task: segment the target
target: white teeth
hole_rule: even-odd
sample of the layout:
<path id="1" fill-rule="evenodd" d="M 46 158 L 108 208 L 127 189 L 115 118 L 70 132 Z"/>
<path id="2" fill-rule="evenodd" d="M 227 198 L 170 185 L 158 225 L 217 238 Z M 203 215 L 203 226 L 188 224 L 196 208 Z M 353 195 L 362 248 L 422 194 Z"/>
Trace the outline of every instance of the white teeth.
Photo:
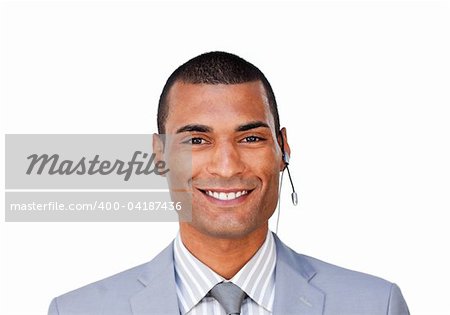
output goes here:
<path id="1" fill-rule="evenodd" d="M 208 190 L 207 192 L 206 190 L 206 194 L 216 199 L 221 200 L 233 200 L 248 193 L 248 191 L 246 190 L 235 192 L 231 192 L 229 193 L 212 191 Z"/>

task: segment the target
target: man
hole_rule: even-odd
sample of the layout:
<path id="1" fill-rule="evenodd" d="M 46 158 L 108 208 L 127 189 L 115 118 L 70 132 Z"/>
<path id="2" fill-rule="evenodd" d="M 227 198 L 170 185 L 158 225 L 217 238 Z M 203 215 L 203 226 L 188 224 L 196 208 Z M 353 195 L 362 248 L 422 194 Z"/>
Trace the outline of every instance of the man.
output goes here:
<path id="1" fill-rule="evenodd" d="M 306 314 L 373 315 L 382 314 L 397 315 L 410 314 L 398 286 L 376 277 L 344 269 L 295 252 L 282 243 L 268 228 L 268 221 L 277 206 L 280 173 L 286 168 L 290 150 L 285 128 L 280 129 L 276 100 L 270 84 L 258 68 L 237 56 L 222 52 L 211 52 L 192 59 L 180 67 L 169 77 L 161 96 L 158 111 L 158 133 L 170 135 L 171 141 L 154 134 L 153 149 L 158 160 L 167 160 L 171 170 L 167 176 L 173 199 L 185 201 L 176 191 L 183 190 L 192 192 L 192 221 L 179 221 L 180 232 L 174 241 L 152 261 L 56 298 L 51 303 L 49 314 L 189 314 Z M 188 155 L 192 157 L 192 167 L 185 168 L 184 164 Z"/>

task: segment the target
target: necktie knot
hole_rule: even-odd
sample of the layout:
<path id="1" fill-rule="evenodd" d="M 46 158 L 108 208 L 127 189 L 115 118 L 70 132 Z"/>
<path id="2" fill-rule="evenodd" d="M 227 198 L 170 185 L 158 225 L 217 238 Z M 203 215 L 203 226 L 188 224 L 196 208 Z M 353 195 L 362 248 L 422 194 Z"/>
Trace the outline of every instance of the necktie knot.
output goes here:
<path id="1" fill-rule="evenodd" d="M 243 301 L 247 294 L 236 285 L 231 282 L 221 282 L 214 286 L 210 291 L 210 295 L 216 299 L 222 306 L 226 310 L 227 315 L 231 315 L 240 314 L 241 306 Z"/>

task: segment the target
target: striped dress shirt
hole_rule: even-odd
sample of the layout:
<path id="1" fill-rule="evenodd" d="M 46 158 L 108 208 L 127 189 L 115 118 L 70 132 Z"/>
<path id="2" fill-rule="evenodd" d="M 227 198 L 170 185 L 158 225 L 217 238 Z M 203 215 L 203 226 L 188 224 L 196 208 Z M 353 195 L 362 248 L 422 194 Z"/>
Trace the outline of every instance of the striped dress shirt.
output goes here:
<path id="1" fill-rule="evenodd" d="M 275 290 L 275 276 L 274 272 L 276 261 L 276 251 L 274 239 L 272 234 L 269 230 L 265 241 L 257 252 L 241 269 L 232 279 L 226 280 L 208 267 L 190 253 L 181 241 L 180 233 L 177 236 L 174 243 L 174 258 L 176 282 L 176 287 L 180 312 L 181 315 L 226 315 L 225 311 L 221 305 L 211 296 L 206 296 L 209 291 L 218 283 L 225 281 L 229 281 L 240 287 L 247 295 L 242 305 L 241 311 L 241 315 L 268 315 L 272 314 Z"/>

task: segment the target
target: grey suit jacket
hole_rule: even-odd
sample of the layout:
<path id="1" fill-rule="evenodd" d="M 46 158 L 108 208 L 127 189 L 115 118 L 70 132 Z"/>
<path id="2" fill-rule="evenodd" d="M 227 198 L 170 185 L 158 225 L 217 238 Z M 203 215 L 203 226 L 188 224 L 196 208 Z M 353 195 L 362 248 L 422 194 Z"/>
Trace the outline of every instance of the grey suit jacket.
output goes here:
<path id="1" fill-rule="evenodd" d="M 283 244 L 274 234 L 277 251 L 277 260 L 275 274 L 276 287 L 273 314 L 278 315 L 299 314 L 316 315 L 408 315 L 409 311 L 398 286 L 385 280 L 369 275 L 341 268 L 295 252 Z M 147 263 L 57 297 L 52 301 L 49 310 L 49 315 L 151 315 L 179 315 L 173 258 L 173 244 L 171 244 L 151 261 Z"/>

